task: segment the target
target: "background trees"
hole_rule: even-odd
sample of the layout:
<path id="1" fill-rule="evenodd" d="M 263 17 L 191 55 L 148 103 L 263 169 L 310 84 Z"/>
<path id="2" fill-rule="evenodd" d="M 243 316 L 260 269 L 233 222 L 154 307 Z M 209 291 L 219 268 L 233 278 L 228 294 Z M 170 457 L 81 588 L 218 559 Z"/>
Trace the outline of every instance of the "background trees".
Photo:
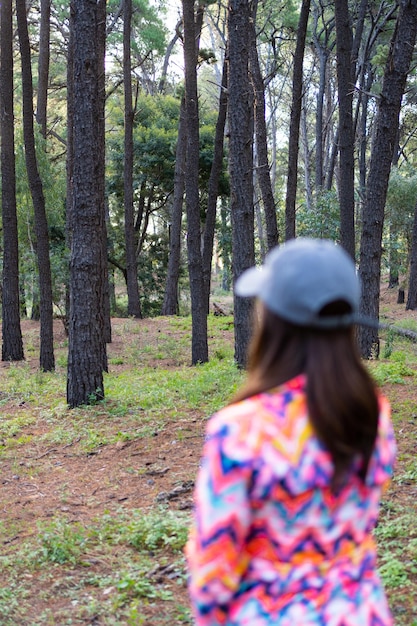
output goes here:
<path id="1" fill-rule="evenodd" d="M 191 363 L 208 360 L 206 316 L 212 290 L 230 286 L 230 279 L 258 260 L 277 242 L 296 234 L 324 236 L 341 242 L 360 262 L 364 291 L 363 309 L 378 316 L 379 267 L 389 272 L 391 285 L 409 284 L 407 306 L 415 307 L 415 238 L 411 238 L 416 202 L 413 180 L 416 154 L 415 73 L 413 61 L 415 2 L 309 2 L 231 1 L 227 9 L 219 1 L 206 4 L 185 0 L 167 20 L 165 8 L 143 1 L 99 3 L 88 30 L 77 31 L 66 0 L 27 6 L 27 35 L 21 74 L 11 70 L 21 62 L 9 33 L 14 24 L 13 5 L 2 4 L 2 90 L 3 359 L 23 359 L 18 314 L 36 316 L 43 301 L 54 312 L 70 318 L 70 373 L 86 344 L 76 322 L 77 299 L 89 308 L 85 326 L 92 332 L 90 352 L 96 353 L 93 389 L 70 401 L 74 404 L 102 389 L 102 371 L 106 368 L 105 341 L 110 341 L 109 301 L 114 314 L 146 315 L 192 313 Z M 244 366 L 249 333 L 250 303 L 234 300 L 237 363 Z M 39 230 L 39 212 L 31 210 L 35 178 L 44 195 L 43 236 Z M 40 253 L 50 255 L 50 287 L 37 260 Z M 93 10 L 86 0 L 73 0 L 72 15 Z M 28 178 L 23 157 L 31 156 L 34 177 Z M 385 108 L 389 131 L 378 134 Z M 86 38 L 92 36 L 95 47 L 86 52 Z M 68 284 L 71 283 L 71 312 L 68 307 Z M 72 58 L 84 48 L 87 56 Z M 401 24 L 408 26 L 398 40 Z M 100 231 L 101 251 L 95 249 Z M 77 93 L 81 80 L 88 85 Z M 43 361 L 43 370 L 54 366 Z M 18 175 L 14 181 L 14 158 Z"/>

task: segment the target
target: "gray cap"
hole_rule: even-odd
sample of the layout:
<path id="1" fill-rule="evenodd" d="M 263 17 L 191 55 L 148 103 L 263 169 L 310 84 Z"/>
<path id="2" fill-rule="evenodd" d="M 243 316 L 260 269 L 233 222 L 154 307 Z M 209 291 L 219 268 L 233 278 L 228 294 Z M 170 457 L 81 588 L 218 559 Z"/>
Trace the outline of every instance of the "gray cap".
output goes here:
<path id="1" fill-rule="evenodd" d="M 287 321 L 300 326 L 329 329 L 346 327 L 356 323 L 374 326 L 378 325 L 377 321 L 359 316 L 359 310 L 361 287 L 353 260 L 342 247 L 328 240 L 304 238 L 297 238 L 275 248 L 267 255 L 263 266 L 259 268 L 254 267 L 247 270 L 239 277 L 235 285 L 236 294 L 243 297 L 257 297 L 273 312 Z M 334 301 L 345 301 L 350 307 L 351 312 L 336 316 L 320 315 L 321 309 Z"/>

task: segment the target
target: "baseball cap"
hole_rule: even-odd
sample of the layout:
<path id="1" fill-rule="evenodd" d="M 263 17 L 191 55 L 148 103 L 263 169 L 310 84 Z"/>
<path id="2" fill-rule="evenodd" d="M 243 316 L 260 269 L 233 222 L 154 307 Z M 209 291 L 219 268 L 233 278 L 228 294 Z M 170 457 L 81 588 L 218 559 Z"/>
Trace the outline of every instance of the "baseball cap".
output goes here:
<path id="1" fill-rule="evenodd" d="M 362 324 L 378 328 L 378 321 L 359 315 L 361 288 L 360 280 L 353 260 L 342 247 L 328 240 L 308 238 L 297 238 L 275 248 L 266 256 L 264 264 L 260 268 L 254 267 L 247 270 L 236 280 L 235 292 L 239 297 L 258 297 L 268 309 L 287 321 L 299 326 L 326 329 L 333 329 L 346 327 L 356 324 Z M 337 301 L 342 301 L 348 304 L 349 312 L 341 315 L 321 315 L 323 307 Z"/>

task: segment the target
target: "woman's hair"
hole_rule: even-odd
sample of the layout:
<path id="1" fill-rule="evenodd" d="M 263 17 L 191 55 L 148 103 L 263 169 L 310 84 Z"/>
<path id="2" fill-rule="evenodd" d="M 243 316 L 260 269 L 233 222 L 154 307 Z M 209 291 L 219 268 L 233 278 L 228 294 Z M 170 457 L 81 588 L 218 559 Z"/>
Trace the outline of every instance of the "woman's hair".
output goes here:
<path id="1" fill-rule="evenodd" d="M 297 326 L 282 319 L 264 307 L 250 346 L 248 364 L 248 381 L 232 401 L 238 401 L 259 393 L 270 390 L 302 373 L 306 375 L 306 394 L 310 421 L 317 436 L 331 454 L 334 466 L 333 487 L 337 489 L 342 483 L 353 462 L 359 458 L 361 462 L 359 477 L 365 479 L 377 433 L 378 421 L 378 402 L 375 384 L 361 361 L 353 327 L 330 330 L 322 330 Z M 320 315 L 338 315 L 348 312 L 346 303 L 340 301 L 323 308 Z"/>

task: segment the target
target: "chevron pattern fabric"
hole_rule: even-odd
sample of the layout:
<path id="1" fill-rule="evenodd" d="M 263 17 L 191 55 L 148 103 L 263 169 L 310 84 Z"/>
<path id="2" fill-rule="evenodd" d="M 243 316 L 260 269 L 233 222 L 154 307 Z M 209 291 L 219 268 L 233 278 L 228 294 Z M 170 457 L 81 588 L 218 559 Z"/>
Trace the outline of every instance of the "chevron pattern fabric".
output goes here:
<path id="1" fill-rule="evenodd" d="M 372 533 L 377 520 L 380 497 L 392 474 L 396 450 L 388 401 L 381 395 L 378 436 L 365 484 L 357 476 L 358 463 L 352 470 L 344 487 L 336 495 L 330 487 L 333 470 L 330 455 L 313 433 L 308 419 L 304 376 L 299 376 L 280 387 L 224 408 L 209 420 L 203 458 L 196 485 L 194 520 L 186 548 L 189 571 L 189 591 L 197 626 L 392 626 L 393 622 L 376 568 L 376 551 Z"/>

